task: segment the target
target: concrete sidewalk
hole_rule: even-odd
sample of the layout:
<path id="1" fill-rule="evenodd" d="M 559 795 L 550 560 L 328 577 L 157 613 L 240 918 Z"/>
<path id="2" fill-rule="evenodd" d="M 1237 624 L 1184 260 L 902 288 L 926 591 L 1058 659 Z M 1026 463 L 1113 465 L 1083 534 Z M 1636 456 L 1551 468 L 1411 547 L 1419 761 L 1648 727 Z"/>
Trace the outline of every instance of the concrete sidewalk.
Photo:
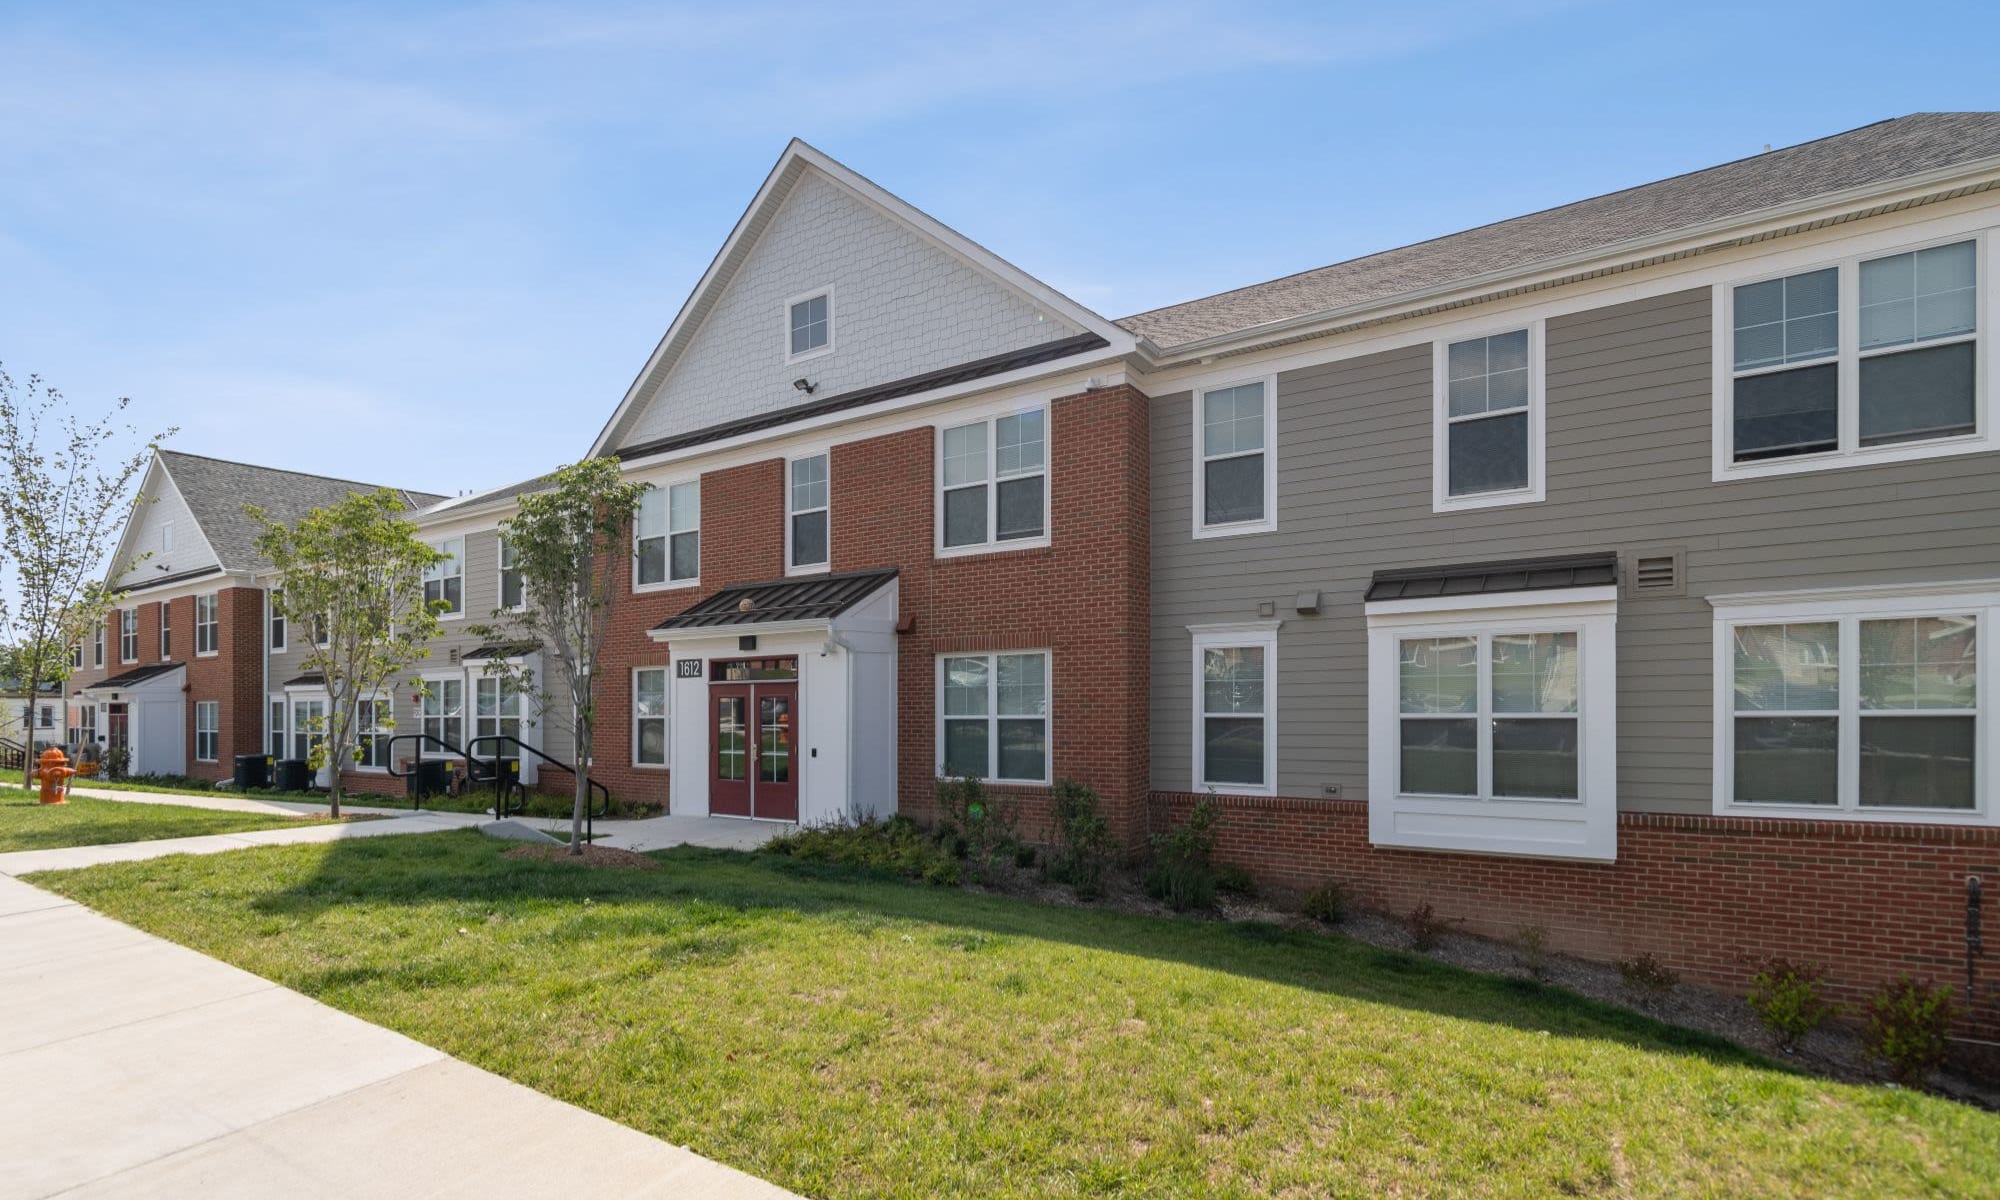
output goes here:
<path id="1" fill-rule="evenodd" d="M 371 1197 L 787 1197 L 781 1189 L 495 1076 L 230 966 L 145 934 L 12 878 L 0 880 L 0 1140 L 0 1200 L 34 1197 L 366 1198 Z"/>
<path id="2" fill-rule="evenodd" d="M 204 854 L 263 846 L 332 842 L 360 838 L 426 833 L 476 826 L 486 819 L 470 814 L 404 814 L 383 819 L 134 842 L 91 845 L 0 853 L 0 875 L 17 876 L 37 871 L 65 869 L 183 854 Z"/>

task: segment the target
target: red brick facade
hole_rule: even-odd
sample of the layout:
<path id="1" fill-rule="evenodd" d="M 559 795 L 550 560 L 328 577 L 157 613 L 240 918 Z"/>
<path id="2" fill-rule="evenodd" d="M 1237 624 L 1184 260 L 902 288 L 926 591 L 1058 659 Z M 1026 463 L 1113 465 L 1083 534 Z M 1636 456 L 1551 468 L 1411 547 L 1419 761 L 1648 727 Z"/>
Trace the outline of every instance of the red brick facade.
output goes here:
<path id="1" fill-rule="evenodd" d="M 2000 830 L 1933 825 L 1624 814 L 1619 819 L 1617 862 L 1603 864 L 1378 848 L 1367 841 L 1367 805 L 1357 801 L 1221 796 L 1224 817 L 1217 834 L 1218 860 L 1243 866 L 1274 887 L 1301 892 L 1332 878 L 1352 888 L 1360 905 L 1398 915 L 1426 902 L 1473 933 L 1510 938 L 1526 924 L 1546 927 L 1551 948 L 1606 962 L 1649 951 L 1692 981 L 1743 991 L 1758 962 L 1773 956 L 1826 965 L 1830 995 L 1854 1011 L 1873 989 L 1903 973 L 1953 985 L 1965 996 L 1967 876 L 2000 887 Z M 2000 1034 L 2000 962 L 1981 958 L 1975 1008 L 1966 1026 L 1987 1036 Z M 1160 793 L 1154 797 L 1153 820 L 1157 829 L 1184 817 L 1197 796 Z"/>
<path id="2" fill-rule="evenodd" d="M 911 627 L 899 643 L 898 740 L 899 810 L 926 819 L 934 808 L 936 655 L 957 651 L 1050 650 L 1052 777 L 1077 779 L 1096 787 L 1120 836 L 1135 838 L 1143 825 L 1147 792 L 1149 585 L 1147 400 L 1134 389 L 1119 386 L 1058 399 L 1050 404 L 1050 546 L 938 558 L 933 532 L 935 426 L 833 445 L 830 452 L 831 568 L 836 571 L 894 567 L 899 571 L 899 614 Z M 703 474 L 701 587 L 636 595 L 622 590 L 605 654 L 607 689 L 598 697 L 597 775 L 618 794 L 665 802 L 668 773 L 631 767 L 631 670 L 668 662 L 668 648 L 647 638 L 646 630 L 722 587 L 784 575 L 786 462 L 775 458 Z M 1025 829 L 1042 827 L 1045 789 L 1020 790 Z"/>

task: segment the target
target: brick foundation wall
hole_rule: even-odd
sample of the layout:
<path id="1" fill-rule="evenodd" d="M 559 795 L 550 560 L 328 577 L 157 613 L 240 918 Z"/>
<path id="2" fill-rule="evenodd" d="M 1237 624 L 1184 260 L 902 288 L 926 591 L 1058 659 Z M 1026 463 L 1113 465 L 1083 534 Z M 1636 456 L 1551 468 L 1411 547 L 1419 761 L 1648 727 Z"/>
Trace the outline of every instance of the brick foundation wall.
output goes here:
<path id="1" fill-rule="evenodd" d="M 1380 848 L 1368 845 L 1366 804 L 1358 801 L 1220 797 L 1225 816 L 1217 832 L 1217 861 L 1243 866 L 1272 888 L 1297 892 L 1333 878 L 1350 887 L 1360 905 L 1398 916 L 1425 902 L 1472 933 L 1505 938 L 1531 923 L 1547 928 L 1552 949 L 1607 962 L 1649 951 L 1691 981 L 1742 992 L 1759 962 L 1774 955 L 1826 965 L 1829 995 L 1853 1013 L 1875 988 L 1904 972 L 1965 991 L 1966 876 L 1982 876 L 1989 890 L 2000 886 L 2000 830 L 1931 825 L 1625 814 L 1619 820 L 1618 861 L 1604 864 Z M 2000 961 L 1982 960 L 1967 1031 L 1985 1037 L 2000 1035 Z M 1198 796 L 1156 792 L 1151 801 L 1155 829 L 1184 818 Z"/>

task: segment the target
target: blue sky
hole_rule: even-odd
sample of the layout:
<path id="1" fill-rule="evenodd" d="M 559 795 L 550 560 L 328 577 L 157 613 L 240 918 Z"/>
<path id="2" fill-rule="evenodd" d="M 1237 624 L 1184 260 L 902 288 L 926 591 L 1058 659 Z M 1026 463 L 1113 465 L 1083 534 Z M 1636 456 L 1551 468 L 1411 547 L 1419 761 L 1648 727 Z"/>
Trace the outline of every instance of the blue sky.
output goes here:
<path id="1" fill-rule="evenodd" d="M 1986 6 L 1928 5 L 1925 21 L 1885 20 L 1880 4 L 1626 5 L 1580 3 L 896 5 L 772 3 L 219 5 L 9 1 L 0 5 L 0 360 L 16 377 L 40 372 L 86 410 L 128 394 L 142 425 L 179 424 L 178 449 L 445 492 L 502 484 L 583 453 L 788 138 L 801 136 L 1082 302 L 1113 318 L 1923 109 L 1994 108 L 1991 62 L 2000 22 Z"/>

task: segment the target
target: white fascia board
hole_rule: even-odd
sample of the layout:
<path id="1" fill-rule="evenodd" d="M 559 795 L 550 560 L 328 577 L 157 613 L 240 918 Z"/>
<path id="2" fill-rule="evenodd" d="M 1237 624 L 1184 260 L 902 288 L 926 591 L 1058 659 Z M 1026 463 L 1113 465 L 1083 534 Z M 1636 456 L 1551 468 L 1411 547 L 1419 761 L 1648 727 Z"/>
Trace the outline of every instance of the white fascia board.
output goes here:
<path id="1" fill-rule="evenodd" d="M 1428 597 L 1398 600 L 1369 602 L 1364 605 L 1364 615 L 1371 619 L 1404 616 L 1427 617 L 1456 613 L 1515 613 L 1508 610 L 1557 610 L 1575 615 L 1585 608 L 1615 610 L 1618 594 L 1615 584 L 1596 587 L 1530 590 L 1502 593 Z"/>
<path id="2" fill-rule="evenodd" d="M 681 630 L 648 630 L 647 637 L 657 643 L 671 643 L 677 647 L 698 647 L 703 643 L 712 641 L 733 643 L 741 636 L 774 636 L 803 633 L 824 635 L 832 631 L 831 620 L 819 619 Z"/>

